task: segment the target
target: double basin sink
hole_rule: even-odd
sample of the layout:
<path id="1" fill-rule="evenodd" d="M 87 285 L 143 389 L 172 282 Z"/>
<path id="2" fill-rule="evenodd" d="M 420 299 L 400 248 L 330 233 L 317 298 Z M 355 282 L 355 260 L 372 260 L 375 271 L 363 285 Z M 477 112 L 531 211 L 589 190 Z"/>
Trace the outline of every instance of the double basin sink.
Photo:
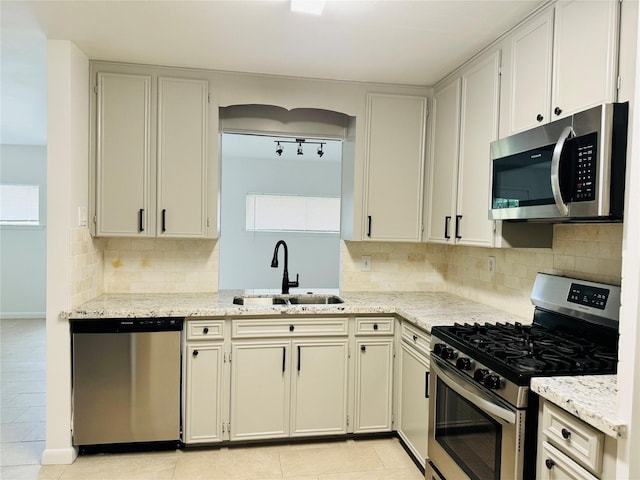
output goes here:
<path id="1" fill-rule="evenodd" d="M 274 295 L 247 295 L 235 296 L 233 300 L 233 304 L 247 306 L 291 305 L 315 305 L 340 304 L 344 302 L 343 299 L 336 295 L 310 294 L 276 294 Z"/>

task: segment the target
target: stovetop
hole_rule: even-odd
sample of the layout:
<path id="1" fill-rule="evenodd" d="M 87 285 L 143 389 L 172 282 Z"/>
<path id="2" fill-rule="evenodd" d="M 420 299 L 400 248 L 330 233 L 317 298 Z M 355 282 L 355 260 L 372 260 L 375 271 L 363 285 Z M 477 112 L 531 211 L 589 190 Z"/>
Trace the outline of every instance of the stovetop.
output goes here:
<path id="1" fill-rule="evenodd" d="M 434 327 L 432 334 L 452 347 L 480 362 L 492 370 L 518 384 L 527 384 L 532 376 L 601 374 L 615 373 L 617 362 L 617 346 L 613 338 L 600 342 L 576 333 L 540 325 L 525 325 L 517 323 L 477 324 L 456 324 L 452 326 Z"/>

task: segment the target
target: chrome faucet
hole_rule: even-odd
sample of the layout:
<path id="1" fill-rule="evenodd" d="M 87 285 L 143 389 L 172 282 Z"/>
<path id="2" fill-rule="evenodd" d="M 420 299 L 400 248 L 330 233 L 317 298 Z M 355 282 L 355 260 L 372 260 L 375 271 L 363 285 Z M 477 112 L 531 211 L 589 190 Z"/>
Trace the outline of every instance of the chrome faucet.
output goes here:
<path id="1" fill-rule="evenodd" d="M 279 240 L 275 246 L 274 253 L 271 264 L 272 268 L 278 268 L 278 251 L 281 244 L 284 248 L 284 268 L 282 284 L 282 294 L 288 294 L 290 287 L 299 287 L 299 274 L 296 274 L 296 282 L 289 282 L 288 271 L 288 250 L 286 242 L 283 240 Z"/>

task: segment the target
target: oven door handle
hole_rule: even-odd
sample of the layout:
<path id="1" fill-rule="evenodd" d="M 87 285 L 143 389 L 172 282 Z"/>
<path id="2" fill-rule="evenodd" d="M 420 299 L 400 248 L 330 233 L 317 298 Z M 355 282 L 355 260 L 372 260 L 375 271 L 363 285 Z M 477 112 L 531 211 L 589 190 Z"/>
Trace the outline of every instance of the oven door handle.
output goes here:
<path id="1" fill-rule="evenodd" d="M 571 126 L 566 126 L 558 139 L 553 151 L 551 165 L 551 182 L 552 192 L 556 207 L 562 216 L 568 216 L 568 207 L 564 202 L 561 194 L 560 179 L 560 161 L 566 140 L 567 140 L 575 136 L 575 132 Z"/>
<path id="2" fill-rule="evenodd" d="M 462 385 L 459 380 L 453 377 L 442 369 L 438 363 L 439 362 L 436 358 L 436 362 L 431 362 L 431 368 L 435 373 L 448 387 L 473 404 L 511 424 L 515 424 L 516 418 L 516 413 L 497 404 L 479 389 L 472 387 L 473 391 Z"/>

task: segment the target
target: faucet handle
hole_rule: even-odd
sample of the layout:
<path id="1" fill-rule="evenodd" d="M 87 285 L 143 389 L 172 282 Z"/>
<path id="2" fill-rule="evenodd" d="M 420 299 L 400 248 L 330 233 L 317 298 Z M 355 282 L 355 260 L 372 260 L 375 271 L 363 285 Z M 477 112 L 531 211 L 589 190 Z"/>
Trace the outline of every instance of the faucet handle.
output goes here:
<path id="1" fill-rule="evenodd" d="M 296 274 L 296 278 L 295 282 L 289 282 L 289 286 L 292 287 L 299 287 L 299 274 Z"/>

